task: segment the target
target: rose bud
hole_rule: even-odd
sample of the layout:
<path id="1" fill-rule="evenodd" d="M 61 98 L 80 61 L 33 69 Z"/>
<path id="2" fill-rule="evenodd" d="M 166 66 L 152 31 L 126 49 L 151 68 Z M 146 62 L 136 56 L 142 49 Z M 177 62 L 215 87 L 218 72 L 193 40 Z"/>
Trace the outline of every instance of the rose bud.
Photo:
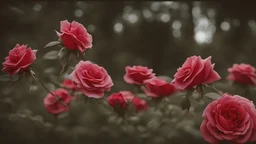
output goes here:
<path id="1" fill-rule="evenodd" d="M 109 105 L 113 107 L 114 108 L 118 108 L 127 109 L 127 105 L 122 93 L 113 93 L 113 94 L 109 96 L 107 100 Z"/>

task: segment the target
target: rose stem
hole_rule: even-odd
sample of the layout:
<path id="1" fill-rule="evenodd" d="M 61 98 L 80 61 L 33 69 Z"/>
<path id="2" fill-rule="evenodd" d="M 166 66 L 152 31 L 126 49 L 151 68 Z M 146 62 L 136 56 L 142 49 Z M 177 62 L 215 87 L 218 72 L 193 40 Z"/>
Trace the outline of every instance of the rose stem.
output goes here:
<path id="1" fill-rule="evenodd" d="M 249 98 L 247 99 L 253 100 L 251 96 L 250 95 L 250 87 L 247 85 L 242 85 L 242 86 L 244 90 L 244 97 Z"/>
<path id="2" fill-rule="evenodd" d="M 100 105 L 108 109 L 111 109 L 112 111 L 112 107 L 111 107 L 103 102 L 103 104 L 98 101 L 100 100 L 96 99 L 95 101 Z"/>
<path id="3" fill-rule="evenodd" d="M 214 90 L 219 94 L 222 95 L 224 93 L 222 92 L 215 87 L 213 83 L 212 86 L 212 87 L 206 84 L 204 85 L 206 86 L 213 89 Z"/>
<path id="4" fill-rule="evenodd" d="M 37 82 L 49 93 L 55 97 L 55 99 L 65 106 L 67 107 L 67 104 L 65 103 L 58 97 L 49 90 L 48 89 L 40 80 L 35 77 L 35 73 L 31 70 L 30 70 L 32 78 Z"/>

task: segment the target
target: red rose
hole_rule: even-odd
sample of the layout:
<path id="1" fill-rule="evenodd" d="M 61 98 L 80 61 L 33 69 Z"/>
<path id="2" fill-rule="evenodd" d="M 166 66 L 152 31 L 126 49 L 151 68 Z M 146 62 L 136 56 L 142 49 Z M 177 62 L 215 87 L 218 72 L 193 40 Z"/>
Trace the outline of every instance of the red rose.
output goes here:
<path id="1" fill-rule="evenodd" d="M 127 83 L 132 84 L 142 85 L 144 80 L 146 80 L 151 78 L 156 74 L 152 73 L 153 70 L 143 66 L 134 66 L 132 67 L 128 66 L 124 69 L 126 69 L 126 73 L 124 77 L 124 79 Z"/>
<path id="2" fill-rule="evenodd" d="M 113 85 L 112 79 L 111 78 L 108 74 L 106 70 L 102 67 L 92 63 L 89 61 L 83 61 L 81 60 L 75 67 L 74 71 L 70 75 L 75 83 L 77 84 L 77 86 L 81 92 L 83 92 L 86 96 L 96 98 L 100 98 L 104 96 L 104 91 L 110 91 L 110 90 Z"/>
<path id="3" fill-rule="evenodd" d="M 147 104 L 145 100 L 139 98 L 132 93 L 133 92 L 127 91 L 120 91 L 119 93 L 115 93 L 109 96 L 107 101 L 109 105 L 115 108 L 119 106 L 124 109 L 127 109 L 128 107 L 128 102 L 132 102 L 131 103 L 133 107 L 137 112 L 139 111 L 143 111 L 147 109 Z"/>
<path id="4" fill-rule="evenodd" d="M 70 79 L 65 79 L 62 84 L 63 86 L 73 91 L 76 91 L 77 89 L 76 84 Z"/>
<path id="5" fill-rule="evenodd" d="M 220 77 L 217 72 L 213 70 L 214 66 L 214 64 L 211 64 L 211 56 L 203 60 L 200 56 L 192 56 L 188 58 L 187 59 L 182 66 L 183 67 L 178 68 L 176 73 L 174 76 L 174 81 L 173 79 L 174 86 L 178 89 L 184 90 L 187 89 L 191 88 L 197 85 L 211 83 L 220 79 Z"/>
<path id="6" fill-rule="evenodd" d="M 201 125 L 200 130 L 204 139 L 208 142 L 213 144 L 217 143 L 221 141 L 229 141 L 235 143 L 244 143 L 249 142 L 256 141 L 256 111 L 255 106 L 252 101 L 237 95 L 233 96 L 227 94 L 223 94 L 222 98 L 221 98 L 210 103 L 205 109 L 202 115 L 204 119 Z"/>
<path id="7" fill-rule="evenodd" d="M 65 112 L 69 110 L 69 107 L 64 105 L 64 103 L 63 105 L 64 102 L 67 105 L 69 105 L 70 101 L 74 98 L 71 96 L 70 95 L 67 90 L 61 88 L 59 89 L 58 89 L 52 92 L 55 95 L 54 97 L 52 94 L 49 93 L 45 98 L 44 101 L 44 105 L 47 111 L 52 114 L 59 114 L 63 112 Z M 56 96 L 61 100 L 63 103 L 61 103 L 58 99 L 57 101 Z"/>
<path id="8" fill-rule="evenodd" d="M 152 97 L 161 97 L 168 96 L 176 92 L 176 88 L 171 84 L 168 82 L 157 77 L 155 77 L 148 80 L 145 80 L 144 82 L 145 88 L 144 86 L 143 90 L 147 96 Z"/>
<path id="9" fill-rule="evenodd" d="M 120 91 L 120 92 L 123 96 L 123 97 L 126 102 L 126 103 L 131 102 L 131 103 L 136 111 L 143 111 L 147 109 L 147 102 L 144 100 L 137 97 L 136 95 L 129 91 Z"/>
<path id="10" fill-rule="evenodd" d="M 122 107 L 120 108 L 126 109 L 127 107 L 127 105 L 122 93 L 113 93 L 113 94 L 109 96 L 107 100 L 109 105 L 115 108 L 118 107 Z"/>
<path id="11" fill-rule="evenodd" d="M 252 66 L 248 64 L 234 64 L 232 68 L 228 68 L 229 75 L 228 75 L 227 79 L 230 80 L 243 84 L 254 85 L 256 84 L 256 79 L 255 68 Z"/>
<path id="12" fill-rule="evenodd" d="M 137 97 L 135 97 L 132 99 L 132 103 L 134 107 L 137 112 L 142 111 L 144 111 L 148 109 L 148 106 L 146 101 Z"/>
<path id="13" fill-rule="evenodd" d="M 92 48 L 92 36 L 88 33 L 86 29 L 83 25 L 79 23 L 74 21 L 71 23 L 70 23 L 66 20 L 60 22 L 60 29 L 61 33 L 60 33 L 56 31 L 57 34 L 63 43 L 66 48 L 72 50 L 77 50 L 81 52 L 82 54 L 86 49 L 91 48 Z"/>
<path id="14" fill-rule="evenodd" d="M 123 96 L 125 101 L 128 102 L 132 101 L 132 100 L 135 96 L 132 92 L 128 91 L 120 91 L 120 92 Z"/>
<path id="15" fill-rule="evenodd" d="M 27 48 L 27 45 L 22 45 L 16 44 L 16 46 L 11 50 L 10 50 L 9 54 L 10 55 L 5 58 L 5 62 L 3 62 L 3 67 L 2 71 L 6 71 L 7 72 L 11 75 L 15 75 L 16 73 L 23 72 L 29 69 L 30 65 L 35 61 L 36 57 L 36 50 L 32 50 L 31 48 Z"/>

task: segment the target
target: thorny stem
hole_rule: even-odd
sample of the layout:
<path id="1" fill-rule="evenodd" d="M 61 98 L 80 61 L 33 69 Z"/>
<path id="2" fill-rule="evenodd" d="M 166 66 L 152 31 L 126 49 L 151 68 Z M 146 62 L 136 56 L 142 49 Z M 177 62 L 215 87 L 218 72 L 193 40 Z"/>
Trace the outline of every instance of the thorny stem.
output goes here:
<path id="1" fill-rule="evenodd" d="M 113 108 L 108 105 L 106 105 L 103 101 L 103 104 L 98 101 L 100 100 L 96 99 L 95 101 L 100 105 L 108 109 L 112 109 Z"/>
<path id="2" fill-rule="evenodd" d="M 128 126 L 128 122 L 127 118 L 128 120 L 128 115 L 126 113 L 124 117 L 123 116 L 125 126 L 126 128 L 127 134 L 129 130 Z"/>
<path id="3" fill-rule="evenodd" d="M 31 70 L 30 70 L 32 78 L 37 82 L 49 93 L 55 97 L 55 99 L 66 107 L 67 107 L 67 104 L 65 103 L 58 97 L 49 90 L 40 80 L 35 77 L 35 73 Z"/>
<path id="4" fill-rule="evenodd" d="M 244 91 L 243 93 L 244 97 L 249 98 L 247 99 L 253 100 L 251 96 L 250 95 L 250 87 L 247 85 L 242 85 L 242 87 Z"/>
<path id="5" fill-rule="evenodd" d="M 139 92 L 140 86 L 139 85 L 135 85 L 134 95 L 135 94 L 136 96 Z"/>
<path id="6" fill-rule="evenodd" d="M 217 89 L 214 85 L 213 83 L 212 86 L 210 86 L 206 84 L 204 85 L 206 86 L 213 89 L 214 90 L 219 94 L 222 95 L 223 93 L 223 92 Z"/>

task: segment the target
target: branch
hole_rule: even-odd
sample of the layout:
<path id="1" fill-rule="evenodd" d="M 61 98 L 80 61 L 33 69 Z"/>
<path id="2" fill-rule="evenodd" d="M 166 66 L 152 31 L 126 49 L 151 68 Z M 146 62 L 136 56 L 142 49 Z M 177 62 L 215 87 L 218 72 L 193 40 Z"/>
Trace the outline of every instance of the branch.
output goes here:
<path id="1" fill-rule="evenodd" d="M 40 80 L 35 77 L 35 73 L 31 70 L 30 71 L 31 75 L 33 79 L 37 82 L 49 93 L 55 97 L 56 101 L 60 102 L 62 104 L 66 107 L 67 107 L 67 104 L 63 102 L 60 98 L 51 92 Z"/>

